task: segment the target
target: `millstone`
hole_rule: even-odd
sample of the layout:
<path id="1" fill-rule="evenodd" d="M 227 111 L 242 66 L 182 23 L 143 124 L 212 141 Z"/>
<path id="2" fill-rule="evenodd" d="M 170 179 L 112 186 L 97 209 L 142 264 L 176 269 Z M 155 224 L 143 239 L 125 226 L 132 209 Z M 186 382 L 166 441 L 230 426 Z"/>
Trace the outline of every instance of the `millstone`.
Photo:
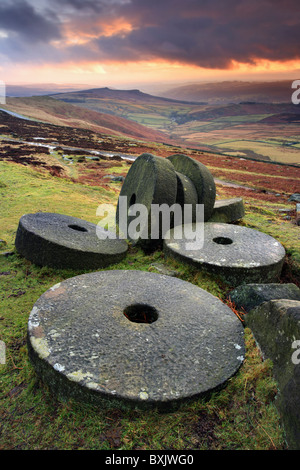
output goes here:
<path id="1" fill-rule="evenodd" d="M 177 190 L 176 203 L 180 205 L 184 212 L 184 207 L 187 204 L 191 205 L 192 209 L 191 214 L 191 220 L 188 220 L 188 222 L 196 222 L 196 206 L 198 202 L 198 195 L 194 185 L 190 179 L 186 176 L 180 173 L 181 172 L 176 172 L 177 182 Z M 187 219 L 182 219 L 185 220 Z"/>
<path id="2" fill-rule="evenodd" d="M 176 202 L 177 186 L 177 180 L 176 173 L 173 166 L 169 160 L 146 153 L 144 153 L 136 159 L 130 168 L 124 182 L 119 196 L 127 196 L 127 210 L 125 215 L 120 209 L 120 197 L 118 202 L 116 214 L 116 222 L 123 234 L 124 232 L 123 226 L 126 225 L 126 232 L 134 217 L 131 214 L 130 208 L 135 204 L 142 204 L 147 208 L 149 216 L 145 224 L 142 223 L 139 232 L 142 234 L 137 238 L 133 238 L 130 233 L 127 233 L 129 240 L 134 244 L 138 244 L 146 246 L 155 245 L 162 237 L 160 221 L 151 219 L 151 205 L 155 204 L 159 205 L 164 204 L 171 206 Z M 154 223 L 160 227 L 159 232 L 159 236 L 157 240 L 151 240 L 151 228 Z M 126 220 L 124 221 L 124 215 Z"/>
<path id="3" fill-rule="evenodd" d="M 211 392 L 225 385 L 227 380 L 234 375 L 242 364 L 245 352 L 242 324 L 231 310 L 217 298 L 197 286 L 173 277 L 148 272 L 108 270 L 90 273 L 70 278 L 54 286 L 42 295 L 35 304 L 28 320 L 28 344 L 29 356 L 42 379 L 63 399 L 72 398 L 99 405 L 106 399 L 117 400 L 117 406 L 124 401 L 134 405 L 168 407 L 187 399 Z"/>
<path id="4" fill-rule="evenodd" d="M 215 202 L 216 194 L 216 189 L 214 179 L 207 167 L 201 163 L 185 155 L 179 154 L 175 154 L 166 158 L 171 161 L 176 171 L 184 175 L 190 179 L 196 190 L 198 197 L 198 204 L 204 204 L 204 221 L 208 220 L 212 214 Z"/>
<path id="5" fill-rule="evenodd" d="M 245 214 L 245 211 L 242 197 L 237 198 L 232 198 L 221 200 L 216 200 L 212 214 L 208 222 L 234 223 L 243 218 Z"/>
<path id="6" fill-rule="evenodd" d="M 28 214 L 24 215 L 20 218 L 15 241 L 15 245 L 18 252 L 27 259 L 37 265 L 59 268 L 86 269 L 93 269 L 102 268 L 114 263 L 121 261 L 126 255 L 128 246 L 125 240 L 108 238 L 106 239 L 99 239 L 95 230 L 103 232 L 105 230 L 96 225 L 78 218 L 60 214 L 39 212 L 34 214 Z"/>
<path id="7" fill-rule="evenodd" d="M 180 239 L 176 239 L 174 235 L 174 228 L 166 233 L 164 243 L 164 250 L 167 256 L 173 257 L 223 278 L 234 286 L 242 284 L 261 282 L 265 283 L 278 281 L 284 260 L 285 254 L 285 249 L 277 240 L 270 236 L 256 230 L 241 226 L 221 223 L 215 223 L 210 222 L 202 224 L 204 239 L 203 247 L 199 249 L 187 249 L 187 242 L 191 243 L 191 240 L 187 240 L 184 236 Z M 183 229 L 183 235 L 185 229 L 195 233 L 198 229 L 200 234 L 200 225 L 197 230 L 196 224 L 187 224 Z"/>

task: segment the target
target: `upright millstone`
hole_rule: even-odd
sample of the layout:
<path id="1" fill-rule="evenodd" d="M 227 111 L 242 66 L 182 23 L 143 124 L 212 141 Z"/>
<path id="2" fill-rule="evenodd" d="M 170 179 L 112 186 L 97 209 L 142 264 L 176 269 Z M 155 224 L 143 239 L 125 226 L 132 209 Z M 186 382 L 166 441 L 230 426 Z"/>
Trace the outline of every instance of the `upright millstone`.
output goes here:
<path id="1" fill-rule="evenodd" d="M 73 399 L 101 405 L 104 399 L 112 400 L 118 408 L 122 402 L 142 406 L 172 407 L 183 400 L 205 395 L 222 387 L 238 370 L 243 362 L 245 353 L 243 326 L 232 310 L 217 298 L 195 285 L 171 276 L 132 270 L 109 270 L 85 274 L 68 279 L 52 287 L 37 300 L 29 317 L 28 326 L 28 344 L 29 356 L 41 378 L 47 383 L 54 393 L 65 399 Z"/>
<path id="2" fill-rule="evenodd" d="M 187 177 L 193 185 L 197 194 L 197 204 L 204 204 L 204 221 L 207 221 L 211 217 L 214 207 L 216 196 L 216 188 L 213 176 L 207 168 L 206 166 L 186 155 L 180 154 L 175 154 L 166 158 L 171 161 L 174 167 L 176 172 L 181 174 Z"/>
<path id="3" fill-rule="evenodd" d="M 164 158 L 145 153 L 139 156 L 132 165 L 124 181 L 119 197 L 116 214 L 116 223 L 119 228 L 121 234 L 134 244 L 138 244 L 144 248 L 149 249 L 155 248 L 163 237 L 163 231 L 162 216 L 152 211 L 153 205 L 157 206 L 164 205 L 167 209 L 176 203 L 177 187 L 177 179 L 175 170 L 171 162 Z"/>
<path id="4" fill-rule="evenodd" d="M 81 219 L 61 214 L 39 212 L 34 214 L 28 214 L 24 215 L 20 218 L 15 241 L 15 247 L 20 254 L 30 261 L 39 266 L 47 266 L 56 268 L 89 269 L 103 268 L 121 261 L 126 255 L 128 248 L 127 241 L 115 238 L 115 234 L 108 232 L 94 224 Z M 102 233 L 103 238 L 99 237 Z"/>
<path id="5" fill-rule="evenodd" d="M 198 195 L 195 187 L 191 179 L 184 175 L 179 172 L 176 172 L 177 182 L 177 190 L 176 203 L 179 204 L 182 209 L 182 213 L 184 217 L 184 223 L 191 223 L 196 222 L 196 206 L 198 202 Z M 190 205 L 191 209 L 189 212 L 183 212 L 184 208 L 186 208 L 186 205 Z"/>

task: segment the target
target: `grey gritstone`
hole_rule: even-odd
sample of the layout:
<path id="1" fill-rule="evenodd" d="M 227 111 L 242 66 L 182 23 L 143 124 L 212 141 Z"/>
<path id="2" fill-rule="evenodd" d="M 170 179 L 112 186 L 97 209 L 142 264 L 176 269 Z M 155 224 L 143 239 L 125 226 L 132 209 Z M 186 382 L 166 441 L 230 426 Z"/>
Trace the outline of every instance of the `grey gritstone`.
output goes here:
<path id="1" fill-rule="evenodd" d="M 177 182 L 176 173 L 173 166 L 169 160 L 146 153 L 144 153 L 136 159 L 130 168 L 123 184 L 119 197 L 116 214 L 116 222 L 119 227 L 122 234 L 126 234 L 129 240 L 134 244 L 147 245 L 155 245 L 162 237 L 160 221 L 153 217 L 151 218 L 151 204 L 160 205 L 164 204 L 171 206 L 176 202 L 177 186 Z M 136 214 L 132 215 L 132 209 L 136 204 L 141 204 L 146 207 L 148 214 L 148 218 L 141 223 L 140 234 L 134 238 L 128 229 Z M 159 232 L 157 239 L 151 239 L 151 229 L 156 224 Z M 125 211 L 121 207 L 120 197 L 127 197 Z"/>
<path id="2" fill-rule="evenodd" d="M 282 284 L 278 283 L 270 283 L 268 284 L 248 284 L 239 286 L 230 292 L 227 297 L 230 298 L 238 309 L 243 309 L 248 312 L 263 303 L 272 300 L 284 299 L 300 301 L 300 289 L 293 283 Z"/>
<path id="3" fill-rule="evenodd" d="M 204 239 L 203 246 L 193 249 L 190 245 L 193 240 L 187 240 L 184 236 L 180 239 L 175 239 L 174 228 L 165 234 L 164 250 L 167 255 L 222 277 L 234 286 L 242 284 L 261 282 L 277 282 L 280 275 L 285 255 L 285 249 L 277 240 L 270 236 L 256 230 L 241 226 L 221 223 L 208 222 L 200 225 L 188 224 L 183 227 L 183 235 L 189 231 L 195 233 L 203 233 Z"/>
<path id="4" fill-rule="evenodd" d="M 176 154 L 166 158 L 171 161 L 176 171 L 188 177 L 193 184 L 197 192 L 198 198 L 198 204 L 204 204 L 204 221 L 208 220 L 212 214 L 215 202 L 216 194 L 216 189 L 214 179 L 212 175 L 206 166 L 186 155 Z"/>
<path id="5" fill-rule="evenodd" d="M 190 179 L 186 176 L 180 173 L 181 172 L 176 172 L 177 182 L 177 190 L 176 203 L 180 205 L 182 209 L 184 223 L 191 223 L 196 222 L 196 206 L 198 202 L 198 197 L 197 192 L 194 185 Z M 189 218 L 186 217 L 186 210 L 185 212 L 186 205 L 190 205 L 191 210 L 189 214 Z"/>
<path id="6" fill-rule="evenodd" d="M 244 217 L 245 211 L 242 197 L 241 199 L 239 196 L 238 198 L 233 198 L 221 200 L 216 200 L 212 214 L 208 222 L 234 223 Z"/>
<path id="7" fill-rule="evenodd" d="M 67 399 L 71 398 L 97 404 L 103 403 L 103 399 L 113 399 L 143 406 L 166 406 L 216 390 L 225 385 L 226 381 L 237 372 L 243 361 L 245 352 L 243 330 L 241 323 L 231 309 L 214 296 L 194 285 L 173 277 L 148 272 L 108 270 L 85 274 L 64 281 L 45 292 L 34 305 L 28 321 L 28 343 L 29 355 L 37 371 L 45 382 L 61 397 Z"/>
<path id="8" fill-rule="evenodd" d="M 98 235 L 104 232 L 104 229 L 82 219 L 60 214 L 39 212 L 34 214 L 26 214 L 21 217 L 19 223 L 15 241 L 15 245 L 18 252 L 27 259 L 40 266 L 46 266 L 58 268 L 87 269 L 93 269 L 102 268 L 114 263 L 120 262 L 126 255 L 128 246 L 125 240 L 109 238 L 103 239 L 99 239 Z"/>

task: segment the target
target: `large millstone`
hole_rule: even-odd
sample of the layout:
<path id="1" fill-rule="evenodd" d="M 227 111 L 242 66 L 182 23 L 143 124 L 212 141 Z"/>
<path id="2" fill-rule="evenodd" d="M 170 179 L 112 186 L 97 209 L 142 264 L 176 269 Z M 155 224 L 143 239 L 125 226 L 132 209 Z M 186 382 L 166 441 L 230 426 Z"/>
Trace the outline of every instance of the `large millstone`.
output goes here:
<path id="1" fill-rule="evenodd" d="M 116 214 L 116 222 L 120 229 L 121 234 L 133 243 L 149 248 L 158 244 L 164 234 L 161 231 L 162 225 L 159 217 L 155 218 L 150 206 L 154 205 L 160 205 L 165 204 L 170 207 L 176 202 L 177 186 L 177 179 L 175 170 L 171 162 L 164 158 L 151 155 L 153 154 L 144 153 L 137 158 L 131 166 L 123 184 L 119 197 Z M 132 213 L 132 209 L 139 204 L 143 205 L 147 209 L 148 217 L 140 223 L 136 234 L 133 236 L 130 230 L 133 221 L 137 219 L 138 213 Z M 120 201 L 120 197 L 126 197 L 126 205 L 124 211 Z M 155 232 L 153 226 L 157 226 L 157 237 L 152 237 L 151 233 Z"/>
<path id="2" fill-rule="evenodd" d="M 171 161 L 175 169 L 178 173 L 186 176 L 192 183 L 197 193 L 198 198 L 197 203 L 204 205 L 204 221 L 207 221 L 211 217 L 214 207 L 216 195 L 216 189 L 214 179 L 212 175 L 206 166 L 186 155 L 176 154 L 166 158 Z"/>
<path id="3" fill-rule="evenodd" d="M 110 238 L 100 239 L 98 235 L 105 232 L 102 228 L 81 219 L 65 215 L 53 213 L 45 213 L 39 212 L 34 214 L 28 214 L 24 215 L 20 218 L 15 241 L 15 245 L 18 252 L 27 259 L 40 266 L 46 266 L 58 268 L 87 269 L 93 269 L 102 268 L 120 261 L 126 256 L 128 246 L 125 240 L 119 239 L 113 239 L 113 234 L 110 234 Z"/>
<path id="4" fill-rule="evenodd" d="M 229 378 L 234 375 L 241 365 L 245 354 L 244 346 L 243 327 L 235 314 L 217 298 L 196 286 L 185 281 L 165 275 L 139 271 L 125 271 L 111 270 L 86 274 L 71 278 L 53 287 L 43 294 L 34 305 L 28 321 L 28 341 L 29 355 L 38 373 L 59 396 L 66 399 L 71 398 L 97 404 L 103 403 L 103 399 L 117 399 L 119 404 L 124 400 L 135 405 L 168 406 L 216 390 L 224 385 Z"/>
<path id="5" fill-rule="evenodd" d="M 285 256 L 285 249 L 277 240 L 270 236 L 256 230 L 241 226 L 222 223 L 216 223 L 208 222 L 201 225 L 189 224 L 181 229 L 184 236 L 185 231 L 192 233 L 203 232 L 203 246 L 195 249 L 191 249 L 191 241 L 183 237 L 178 239 L 173 229 L 166 233 L 164 243 L 164 250 L 167 256 L 175 258 L 221 277 L 234 286 L 247 283 L 276 282 L 280 276 Z"/>

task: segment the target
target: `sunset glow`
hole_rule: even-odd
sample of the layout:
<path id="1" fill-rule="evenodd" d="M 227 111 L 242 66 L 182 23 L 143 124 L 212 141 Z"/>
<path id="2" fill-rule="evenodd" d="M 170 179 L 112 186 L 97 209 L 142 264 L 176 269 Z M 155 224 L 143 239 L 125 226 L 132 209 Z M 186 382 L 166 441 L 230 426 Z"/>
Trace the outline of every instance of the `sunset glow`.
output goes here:
<path id="1" fill-rule="evenodd" d="M 7 83 L 61 83 L 123 87 L 151 83 L 155 86 L 166 83 L 217 80 L 251 80 L 300 79 L 300 51 L 298 46 L 300 42 L 299 9 L 296 1 L 291 0 L 282 4 L 273 1 L 243 0 L 237 6 L 234 0 L 223 2 L 216 0 L 209 2 L 190 0 L 183 2 L 167 0 L 159 4 L 149 0 L 116 0 L 109 2 L 104 0 L 80 2 L 76 0 L 17 0 L 3 0 L 0 5 L 0 79 Z"/>

